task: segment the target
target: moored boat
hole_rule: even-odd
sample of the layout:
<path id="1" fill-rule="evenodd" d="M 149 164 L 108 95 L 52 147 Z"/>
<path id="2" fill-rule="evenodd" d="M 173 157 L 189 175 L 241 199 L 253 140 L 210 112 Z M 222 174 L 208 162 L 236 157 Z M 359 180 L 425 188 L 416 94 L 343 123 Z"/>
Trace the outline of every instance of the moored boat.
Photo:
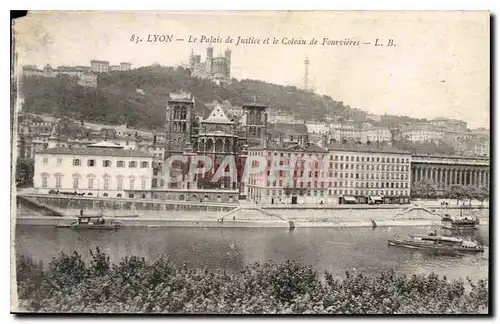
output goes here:
<path id="1" fill-rule="evenodd" d="M 462 215 L 462 211 L 461 209 L 461 214 L 459 219 L 453 219 L 449 214 L 445 214 L 442 218 L 442 223 L 445 224 L 440 226 L 443 228 L 453 230 L 460 230 L 477 229 L 477 226 L 481 223 L 478 221 L 480 220 L 475 217 L 463 217 Z"/>
<path id="2" fill-rule="evenodd" d="M 67 225 L 58 225 L 55 227 L 62 228 L 70 228 L 78 230 L 84 229 L 99 230 L 113 230 L 117 229 L 121 226 L 120 222 L 113 220 L 107 220 L 100 216 L 78 216 L 77 220 L 71 224 Z"/>
<path id="3" fill-rule="evenodd" d="M 406 237 L 395 237 L 387 241 L 390 246 L 397 246 L 414 249 L 418 249 L 442 252 L 464 252 L 473 253 L 484 252 L 484 248 L 477 242 L 473 240 L 469 240 L 457 237 L 453 237 L 439 236 L 434 234 L 430 235 L 410 235 Z"/>

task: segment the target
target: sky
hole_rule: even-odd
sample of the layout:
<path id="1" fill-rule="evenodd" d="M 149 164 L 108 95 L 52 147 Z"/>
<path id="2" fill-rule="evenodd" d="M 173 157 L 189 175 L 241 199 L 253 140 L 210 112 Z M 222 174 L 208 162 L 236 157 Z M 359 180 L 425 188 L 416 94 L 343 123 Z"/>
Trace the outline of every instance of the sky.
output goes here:
<path id="1" fill-rule="evenodd" d="M 224 42 L 227 37 L 238 38 L 277 39 L 279 44 L 213 44 L 215 56 L 228 48 L 232 50 L 232 76 L 238 79 L 258 79 L 273 83 L 303 87 L 305 56 L 309 58 L 309 83 L 315 90 L 347 105 L 375 114 L 405 115 L 420 118 L 446 117 L 466 120 L 471 128 L 490 126 L 490 65 L 489 12 L 375 12 L 371 11 L 277 12 L 267 11 L 255 12 L 82 12 L 35 12 L 15 22 L 15 46 L 18 64 L 50 65 L 90 65 L 90 59 L 108 60 L 113 65 L 127 60 L 135 67 L 157 63 L 164 65 L 187 64 L 192 50 L 204 60 L 207 43 L 188 43 L 189 37 L 221 37 Z M 168 43 L 147 43 L 148 35 L 171 35 L 184 40 Z M 321 45 L 324 38 L 335 41 L 351 40 L 360 42 L 360 46 Z M 319 41 L 317 45 L 282 44 L 284 38 L 304 39 L 307 43 L 313 38 Z M 143 42 L 136 43 L 130 41 L 132 35 L 141 37 Z M 386 46 L 390 38 L 396 46 Z M 385 46 L 375 46 L 376 39 Z"/>

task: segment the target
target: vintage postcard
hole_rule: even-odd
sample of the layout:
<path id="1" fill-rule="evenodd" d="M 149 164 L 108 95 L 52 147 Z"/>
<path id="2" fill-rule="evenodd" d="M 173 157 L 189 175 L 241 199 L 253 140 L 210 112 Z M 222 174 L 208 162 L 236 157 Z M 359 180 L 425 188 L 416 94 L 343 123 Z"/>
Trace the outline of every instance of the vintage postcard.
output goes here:
<path id="1" fill-rule="evenodd" d="M 11 310 L 16 313 L 305 314 L 490 314 L 490 241 L 490 13 L 486 11 L 206 11 L 147 12 L 47 11 L 31 13 L 13 21 L 12 76 L 12 173 Z"/>

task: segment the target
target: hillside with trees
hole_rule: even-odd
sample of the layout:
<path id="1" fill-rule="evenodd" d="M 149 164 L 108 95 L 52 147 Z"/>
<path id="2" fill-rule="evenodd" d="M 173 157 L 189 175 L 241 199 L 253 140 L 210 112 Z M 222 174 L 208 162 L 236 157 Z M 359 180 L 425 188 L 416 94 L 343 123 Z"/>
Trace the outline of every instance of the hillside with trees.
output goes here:
<path id="1" fill-rule="evenodd" d="M 277 85 L 257 80 L 233 80 L 228 84 L 219 86 L 208 80 L 191 77 L 190 71 L 181 67 L 174 68 L 155 65 L 127 71 L 98 75 L 98 88 L 81 87 L 74 79 L 67 76 L 59 76 L 55 78 L 27 77 L 22 78 L 22 92 L 25 99 L 24 110 L 28 112 L 53 115 L 57 117 L 66 116 L 79 120 L 112 124 L 127 124 L 131 127 L 154 129 L 164 124 L 164 112 L 169 93 L 184 90 L 192 92 L 196 99 L 196 110 L 201 112 L 205 110 L 205 103 L 210 103 L 214 100 L 221 102 L 227 99 L 234 107 L 255 101 L 269 106 L 271 110 L 280 110 L 292 113 L 299 118 L 321 120 L 328 114 L 360 122 L 366 121 L 367 112 L 349 106 L 328 96 L 323 96 L 290 86 Z M 407 117 L 388 116 L 381 121 L 387 123 L 388 119 L 391 123 L 400 124 L 413 120 Z"/>

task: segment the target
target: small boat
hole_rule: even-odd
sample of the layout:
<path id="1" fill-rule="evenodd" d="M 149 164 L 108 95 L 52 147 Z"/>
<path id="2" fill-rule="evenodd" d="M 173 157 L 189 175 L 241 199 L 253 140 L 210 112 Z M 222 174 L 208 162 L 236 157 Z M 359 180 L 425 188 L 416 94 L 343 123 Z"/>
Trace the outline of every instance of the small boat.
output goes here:
<path id="1" fill-rule="evenodd" d="M 105 219 L 101 216 L 78 216 L 78 219 L 70 225 L 58 225 L 55 227 L 62 228 L 70 228 L 79 230 L 81 229 L 104 230 L 113 230 L 117 229 L 121 226 L 120 222 L 113 220 L 110 221 Z"/>
<path id="2" fill-rule="evenodd" d="M 457 237 L 438 236 L 435 232 L 428 235 L 410 235 L 406 237 L 395 237 L 392 239 L 388 240 L 388 245 L 404 247 L 414 249 L 419 249 L 440 252 L 466 252 L 473 253 L 484 252 L 484 248 L 477 242 L 473 240 L 468 240 Z"/>
<path id="3" fill-rule="evenodd" d="M 442 228 L 452 230 L 475 230 L 479 224 L 479 219 L 466 217 L 459 219 L 453 219 L 448 215 L 444 217 L 443 216 L 442 221 L 443 225 L 441 225 Z"/>

